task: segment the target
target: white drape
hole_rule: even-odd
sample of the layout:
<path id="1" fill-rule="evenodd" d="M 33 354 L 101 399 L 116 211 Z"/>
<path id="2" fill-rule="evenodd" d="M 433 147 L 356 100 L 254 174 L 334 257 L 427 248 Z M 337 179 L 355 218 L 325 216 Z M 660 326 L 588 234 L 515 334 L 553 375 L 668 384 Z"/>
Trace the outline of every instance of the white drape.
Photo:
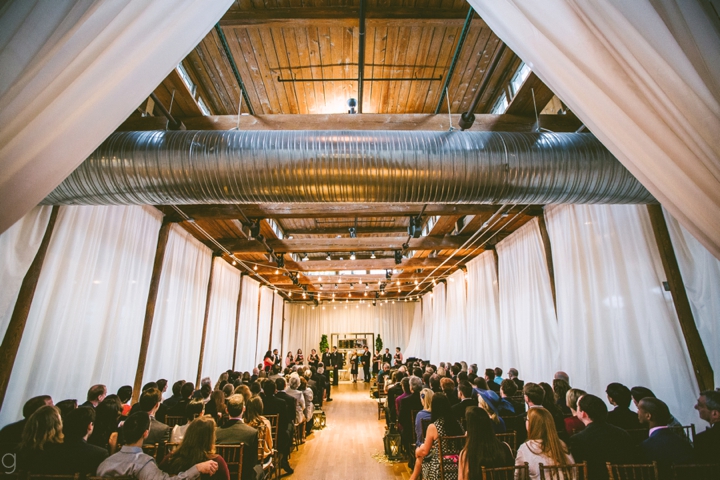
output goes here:
<path id="1" fill-rule="evenodd" d="M 36 207 L 19 220 L 11 227 L 0 235 L 0 286 L 0 335 L 4 335 L 11 317 L 23 280 L 39 248 L 45 233 L 51 213 L 53 207 Z"/>
<path id="2" fill-rule="evenodd" d="M 237 343 L 237 348 L 236 361 L 234 369 L 242 371 L 251 371 L 253 367 L 257 365 L 258 361 L 255 357 L 255 353 L 257 342 L 257 330 L 259 295 L 260 286 L 258 282 L 247 277 L 243 277 L 242 282 L 242 295 L 240 316 Z"/>
<path id="3" fill-rule="evenodd" d="M 548 381 L 559 367 L 558 329 L 549 280 L 549 275 L 537 218 L 534 219 L 497 244 L 499 292 L 501 327 L 499 359 L 506 368 L 515 367 L 529 380 Z"/>
<path id="4" fill-rule="evenodd" d="M 714 372 L 715 385 L 720 386 L 720 262 L 706 249 L 665 210 L 665 217 L 681 272 L 686 290 L 697 327 Z"/>
<path id="5" fill-rule="evenodd" d="M 429 340 L 429 359 L 437 363 L 449 360 L 441 355 L 445 354 L 444 346 L 455 336 L 448 332 L 446 322 L 446 299 L 447 287 L 445 281 L 435 286 L 432 292 L 433 296 L 432 323 L 432 334 Z"/>
<path id="6" fill-rule="evenodd" d="M 448 277 L 445 319 L 446 319 L 444 327 L 449 334 L 441 348 L 441 358 L 446 361 L 454 361 L 467 358 L 469 339 L 467 335 L 466 310 L 467 285 L 464 273 L 460 269 Z"/>
<path id="7" fill-rule="evenodd" d="M 423 359 L 427 359 L 427 351 L 428 351 L 425 333 L 425 319 L 423 313 L 425 309 L 429 308 L 428 303 L 430 300 L 430 294 L 428 293 L 421 297 L 421 300 L 415 304 L 412 327 L 405 352 L 405 357 L 414 357 Z"/>
<path id="8" fill-rule="evenodd" d="M 221 373 L 232 368 L 237 303 L 240 285 L 240 272 L 220 257 L 215 257 L 214 262 L 211 294 L 208 315 L 208 322 L 202 372 L 202 377 L 209 377 L 215 381 Z"/>
<path id="9" fill-rule="evenodd" d="M 200 41 L 231 5 L 233 0 L 153 0 L 104 0 L 92 2 L 83 0 L 64 0 L 44 1 L 16 0 L 5 3 L 0 11 L 0 205 L 0 232 L 5 230 L 38 203 L 85 159 L 130 114 Z"/>
<path id="10" fill-rule="evenodd" d="M 465 334 L 469 341 L 467 354 L 465 360 L 471 363 L 476 363 L 486 368 L 497 363 L 500 358 L 499 352 L 499 340 L 501 336 L 497 275 L 495 258 L 492 251 L 486 251 L 471 261 L 467 263 L 468 284 L 467 313 L 467 326 Z"/>
<path id="11" fill-rule="evenodd" d="M 692 408 L 697 391 L 694 375 L 669 292 L 665 292 L 662 286 L 665 277 L 647 211 L 644 206 L 625 206 L 576 205 L 547 208 L 546 215 L 549 235 L 551 239 L 557 291 L 561 360 L 563 369 L 569 373 L 572 384 L 603 397 L 606 385 L 611 382 L 620 382 L 629 386 L 642 385 L 647 387 L 668 404 L 673 414 L 685 424 L 697 420 Z"/>
<path id="12" fill-rule="evenodd" d="M 557 94 L 603 143 L 686 228 L 719 259 L 720 255 L 720 144 L 720 31 L 716 9 L 703 0 L 468 0 L 472 6 L 495 33 Z"/>
<path id="13" fill-rule="evenodd" d="M 385 347 L 394 352 L 395 347 L 400 347 L 403 351 L 408 342 L 415 310 L 415 302 L 380 303 L 374 308 L 371 303 L 358 304 L 337 302 L 314 308 L 292 304 L 286 305 L 286 324 L 287 340 L 283 347 L 294 352 L 299 348 L 308 353 L 313 348 L 319 351 L 319 345 L 322 334 L 327 334 L 329 342 L 332 333 L 369 333 L 380 334 Z"/>
<path id="14" fill-rule="evenodd" d="M 19 419 L 24 401 L 36 395 L 51 394 L 56 401 L 74 397 L 83 403 L 88 388 L 94 383 L 104 383 L 113 394 L 119 386 L 133 383 L 142 333 L 143 320 L 161 216 L 158 211 L 150 207 L 61 207 L 46 256 L 8 387 L 7 394 L 0 416 L 0 425 Z"/>
<path id="15" fill-rule="evenodd" d="M 181 379 L 194 382 L 197 374 L 208 283 L 212 258 L 211 250 L 175 223 L 169 233 L 163 264 L 147 356 L 143 382 L 155 381 L 161 378 L 167 379 L 171 383 Z"/>
<path id="16" fill-rule="evenodd" d="M 284 300 L 277 292 L 274 297 L 274 303 L 272 324 L 271 337 L 271 350 L 276 348 L 281 351 L 282 343 L 282 334 L 284 315 Z"/>
<path id="17" fill-rule="evenodd" d="M 260 290 L 260 302 L 256 349 L 255 350 L 255 365 L 261 362 L 268 348 L 271 332 L 273 312 L 275 300 L 275 291 L 269 288 L 264 286 Z"/>

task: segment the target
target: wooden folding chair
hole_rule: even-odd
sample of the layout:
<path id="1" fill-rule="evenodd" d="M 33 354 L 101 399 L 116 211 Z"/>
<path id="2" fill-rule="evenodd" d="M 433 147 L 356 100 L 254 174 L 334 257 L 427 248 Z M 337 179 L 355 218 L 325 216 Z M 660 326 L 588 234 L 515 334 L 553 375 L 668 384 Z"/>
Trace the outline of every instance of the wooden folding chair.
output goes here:
<path id="1" fill-rule="evenodd" d="M 167 426 L 173 427 L 176 425 L 184 425 L 188 419 L 184 416 L 169 416 L 169 415 L 165 417 L 165 422 Z"/>
<path id="2" fill-rule="evenodd" d="M 652 464 L 632 464 L 618 465 L 609 463 L 606 463 L 609 477 L 609 480 L 659 480 L 659 475 L 657 462 L 652 462 Z"/>
<path id="3" fill-rule="evenodd" d="M 178 443 L 166 443 L 165 446 L 165 455 L 168 455 L 172 453 L 178 448 L 180 444 Z"/>
<path id="4" fill-rule="evenodd" d="M 522 444 L 525 440 L 527 436 L 525 421 L 526 419 L 526 413 L 517 415 L 505 416 L 501 417 L 505 423 L 507 431 L 512 431 L 516 433 L 516 444 Z"/>
<path id="5" fill-rule="evenodd" d="M 512 431 L 511 432 L 496 434 L 496 438 L 501 441 L 507 443 L 510 447 L 514 457 L 517 452 L 517 437 L 516 432 Z"/>
<path id="6" fill-rule="evenodd" d="M 387 394 L 384 390 L 379 388 L 378 391 L 377 408 L 378 406 L 378 420 L 381 420 L 386 414 L 385 408 L 387 403 Z"/>
<path id="7" fill-rule="evenodd" d="M 571 464 L 562 466 L 556 465 L 545 465 L 541 463 L 539 465 L 539 472 L 540 480 L 588 480 L 587 464 L 584 462 L 577 464 Z"/>
<path id="8" fill-rule="evenodd" d="M 216 453 L 223 457 L 228 467 L 231 480 L 236 476 L 237 480 L 241 480 L 243 463 L 243 453 L 245 444 L 236 445 L 216 445 Z"/>
<path id="9" fill-rule="evenodd" d="M 266 464 L 265 461 L 265 448 L 266 444 L 265 440 L 266 430 L 267 427 L 263 424 L 258 427 L 258 457 L 259 461 L 262 466 L 265 478 L 269 478 L 272 476 L 273 472 L 276 467 L 275 462 L 275 457 L 272 453 L 272 458 L 270 462 Z"/>
<path id="10" fill-rule="evenodd" d="M 688 439 L 692 443 L 694 443 L 695 435 L 696 435 L 694 423 L 686 426 L 672 427 L 668 427 L 669 430 L 673 432 L 683 436 Z"/>
<path id="11" fill-rule="evenodd" d="M 279 462 L 278 442 L 279 424 L 279 415 L 275 414 L 276 415 L 264 415 L 266 419 L 270 422 L 271 426 L 271 434 L 273 442 L 274 447 L 273 456 L 273 463 L 275 466 L 275 477 L 278 478 L 280 473 Z"/>
<path id="12" fill-rule="evenodd" d="M 437 439 L 440 471 L 440 480 L 445 480 L 445 478 L 458 478 L 459 456 L 465 444 L 466 436 L 441 436 Z"/>
<path id="13" fill-rule="evenodd" d="M 157 460 L 157 454 L 159 449 L 159 445 L 160 444 L 157 443 L 153 444 L 147 444 L 142 446 L 142 449 L 144 453 L 151 456 Z"/>
<path id="14" fill-rule="evenodd" d="M 416 432 L 415 427 L 416 418 L 419 412 L 419 410 L 411 410 L 412 426 L 412 444 L 413 446 L 417 444 L 417 436 Z"/>
<path id="15" fill-rule="evenodd" d="M 529 480 L 529 467 L 527 461 L 523 464 L 525 465 L 508 467 L 490 468 L 482 467 L 482 480 Z"/>
<path id="16" fill-rule="evenodd" d="M 673 480 L 715 480 L 720 479 L 720 463 L 715 464 L 698 464 L 674 465 L 671 467 Z"/>

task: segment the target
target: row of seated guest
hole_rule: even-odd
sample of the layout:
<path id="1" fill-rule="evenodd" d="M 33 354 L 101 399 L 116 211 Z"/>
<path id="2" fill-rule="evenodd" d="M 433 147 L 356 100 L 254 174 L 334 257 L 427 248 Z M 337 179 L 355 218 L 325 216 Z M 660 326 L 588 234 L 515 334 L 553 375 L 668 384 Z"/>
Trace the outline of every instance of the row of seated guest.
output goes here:
<path id="1" fill-rule="evenodd" d="M 442 413 L 434 414 L 434 399 L 440 395 L 449 406 L 449 415 L 458 425 L 469 408 L 485 411 L 486 424 L 493 434 L 505 431 L 501 417 L 517 418 L 528 407 L 528 424 L 521 426 L 522 431 L 517 431 L 519 442 L 528 439 L 518 450 L 517 462 L 529 462 L 532 477 L 537 479 L 537 464 L 563 464 L 574 461 L 587 461 L 591 480 L 607 478 L 606 462 L 617 463 L 657 461 L 662 472 L 668 472 L 670 464 L 717 462 L 720 457 L 720 430 L 713 428 L 720 420 L 720 391 L 707 391 L 702 393 L 696 406 L 701 418 L 712 426 L 696 436 L 694 447 L 685 436 L 666 428 L 680 425 L 671 415 L 667 406 L 645 387 L 628 388 L 618 383 L 609 384 L 606 390 L 608 402 L 615 407 L 610 413 L 604 401 L 579 389 L 570 388 L 568 375 L 559 371 L 552 384 L 523 383 L 522 402 L 518 402 L 516 377 L 502 380 L 498 395 L 489 388 L 486 378 L 473 377 L 475 388 L 468 383 L 473 371 L 436 367 L 428 364 L 401 367 L 394 372 L 383 366 L 382 383 L 388 394 L 387 417 L 389 422 L 397 423 L 408 452 L 417 447 L 417 458 L 432 458 L 432 441 L 428 444 L 429 433 L 423 431 L 423 420 L 447 417 Z M 413 465 L 417 477 L 423 470 L 423 478 L 436 478 L 433 463 L 427 465 Z M 644 427 L 650 430 L 647 438 L 639 444 L 627 431 Z M 414 430 L 417 444 L 407 446 Z M 410 413 L 414 410 L 419 410 L 413 426 Z M 638 412 L 630 410 L 630 401 L 635 402 Z M 550 455 L 550 459 L 534 458 L 539 454 Z M 441 429 L 448 430 L 448 422 L 444 419 Z M 408 369 L 415 375 L 408 376 Z M 473 475 L 464 478 L 480 478 Z"/>

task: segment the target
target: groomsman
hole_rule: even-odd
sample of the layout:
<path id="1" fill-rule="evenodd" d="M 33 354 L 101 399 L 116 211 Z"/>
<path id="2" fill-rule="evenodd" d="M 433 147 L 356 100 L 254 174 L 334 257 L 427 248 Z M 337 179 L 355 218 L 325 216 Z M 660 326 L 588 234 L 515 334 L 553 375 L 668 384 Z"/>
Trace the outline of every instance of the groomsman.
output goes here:
<path id="1" fill-rule="evenodd" d="M 281 366 L 281 360 L 279 354 L 278 349 L 274 349 L 272 353 L 274 354 L 272 356 L 274 364 L 275 365 Z"/>
<path id="2" fill-rule="evenodd" d="M 364 382 L 366 383 L 370 382 L 370 372 L 371 354 L 369 350 L 368 346 L 364 346 L 364 351 L 361 356 L 361 360 L 363 368 L 364 376 Z"/>
<path id="3" fill-rule="evenodd" d="M 338 351 L 337 346 L 333 346 L 332 363 L 334 375 L 333 376 L 333 385 L 338 387 L 339 377 L 339 370 L 344 364 L 344 355 Z"/>
<path id="4" fill-rule="evenodd" d="M 324 367 L 324 375 L 326 380 L 325 384 L 327 393 L 326 398 L 327 401 L 333 401 L 330 397 L 331 393 L 331 388 L 330 371 L 333 367 L 334 355 L 324 348 L 321 358 L 321 362 Z"/>
<path id="5" fill-rule="evenodd" d="M 385 348 L 385 352 L 382 356 L 382 362 L 388 364 L 392 366 L 393 362 L 393 357 L 391 353 L 390 352 L 389 348 Z"/>

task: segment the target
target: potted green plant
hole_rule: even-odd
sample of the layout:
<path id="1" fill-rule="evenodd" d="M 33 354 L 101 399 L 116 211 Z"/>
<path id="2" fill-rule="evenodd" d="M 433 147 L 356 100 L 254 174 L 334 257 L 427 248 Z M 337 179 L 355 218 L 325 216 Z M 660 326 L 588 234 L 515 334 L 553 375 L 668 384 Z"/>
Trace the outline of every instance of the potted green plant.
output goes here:
<path id="1" fill-rule="evenodd" d="M 375 348 L 377 352 L 381 352 L 383 347 L 383 342 L 379 334 L 378 334 L 375 341 Z"/>

